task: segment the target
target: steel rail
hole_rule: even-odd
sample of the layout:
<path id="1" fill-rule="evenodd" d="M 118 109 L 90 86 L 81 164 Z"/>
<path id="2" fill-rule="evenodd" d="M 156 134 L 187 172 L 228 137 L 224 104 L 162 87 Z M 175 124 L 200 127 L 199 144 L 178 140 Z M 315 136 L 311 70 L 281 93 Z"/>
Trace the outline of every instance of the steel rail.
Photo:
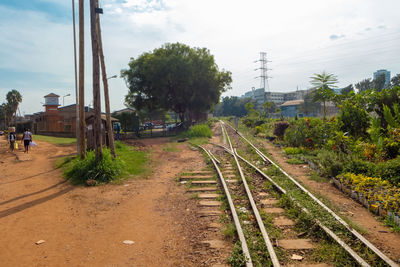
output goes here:
<path id="1" fill-rule="evenodd" d="M 207 150 L 201 146 L 198 146 L 208 155 L 212 162 L 216 171 L 217 171 L 219 177 L 229 204 L 229 205 L 232 215 L 239 239 L 241 243 L 242 250 L 244 254 L 246 262 L 246 267 L 253 267 L 253 264 L 250 255 L 246 240 L 242 229 L 240 223 L 236 210 L 227 186 L 221 171 L 220 170 L 216 162 Z"/>
<path id="2" fill-rule="evenodd" d="M 267 232 L 263 221 L 260 215 L 256 204 L 253 198 L 247 182 L 244 175 L 237 157 L 236 152 L 233 148 L 231 141 L 228 134 L 226 132 L 226 138 L 229 144 L 231 151 L 233 151 L 233 156 L 235 160 L 238 169 L 248 198 L 249 200 L 258 225 L 261 232 L 271 260 L 273 266 L 275 267 L 279 267 L 280 265 L 279 261 Z M 223 131 L 227 132 L 226 131 L 226 130 L 223 125 Z"/>
<path id="3" fill-rule="evenodd" d="M 317 219 L 314 218 L 314 220 L 318 226 L 322 229 L 333 239 L 344 249 L 362 266 L 366 267 L 371 266 L 360 257 L 357 253 L 342 240 L 332 231 L 324 225 Z M 294 198 L 287 194 L 287 191 L 282 188 L 271 178 L 254 165 L 239 155 L 235 149 L 236 156 L 254 169 L 261 175 L 266 179 L 276 188 L 283 194 L 288 196 L 292 202 L 294 202 L 301 210 L 307 214 L 311 214 L 311 212 L 304 207 L 294 199 Z"/>
<path id="4" fill-rule="evenodd" d="M 328 207 L 323 203 L 288 174 L 279 166 L 268 157 L 265 155 L 246 138 L 238 131 L 236 133 L 241 137 L 256 150 L 260 154 L 283 173 L 287 177 L 299 188 L 316 202 L 330 214 L 338 221 L 349 231 L 355 236 L 377 255 L 385 262 L 390 266 L 395 267 L 400 266 L 394 262 L 370 242 L 354 229 L 346 222 Z M 228 124 L 228 126 L 234 130 L 232 126 Z"/>

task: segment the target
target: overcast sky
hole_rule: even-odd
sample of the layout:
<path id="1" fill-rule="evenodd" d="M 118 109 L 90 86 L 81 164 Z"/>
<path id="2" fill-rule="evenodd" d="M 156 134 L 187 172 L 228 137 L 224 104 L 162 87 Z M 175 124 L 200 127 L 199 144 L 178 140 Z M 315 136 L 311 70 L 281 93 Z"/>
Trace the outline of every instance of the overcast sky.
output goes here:
<path id="1" fill-rule="evenodd" d="M 309 77 L 318 72 L 326 71 L 338 75 L 340 88 L 370 77 L 374 71 L 382 68 L 390 70 L 394 74 L 400 73 L 400 0 L 282 0 L 278 1 L 258 0 L 239 1 L 228 0 L 98 0 L 105 13 L 101 16 L 104 50 L 108 75 L 120 74 L 120 70 L 126 68 L 130 58 L 159 47 L 168 42 L 180 42 L 196 47 L 207 47 L 214 56 L 219 68 L 231 71 L 233 75 L 232 89 L 224 95 L 241 95 L 253 87 L 260 88 L 260 80 L 255 78 L 260 73 L 254 70 L 259 67 L 259 52 L 266 52 L 268 60 L 270 91 L 290 91 L 309 88 Z M 75 99 L 72 30 L 72 0 L 1 0 L 0 8 L 0 103 L 4 102 L 6 93 L 13 88 L 19 90 L 24 98 L 20 108 L 22 115 L 42 111 L 43 96 L 52 92 L 65 97 L 65 105 L 73 104 Z M 88 0 L 85 0 L 86 50 L 86 104 L 90 104 L 92 96 L 91 83 L 91 55 Z M 112 111 L 124 108 L 123 100 L 128 90 L 123 79 L 109 79 Z"/>

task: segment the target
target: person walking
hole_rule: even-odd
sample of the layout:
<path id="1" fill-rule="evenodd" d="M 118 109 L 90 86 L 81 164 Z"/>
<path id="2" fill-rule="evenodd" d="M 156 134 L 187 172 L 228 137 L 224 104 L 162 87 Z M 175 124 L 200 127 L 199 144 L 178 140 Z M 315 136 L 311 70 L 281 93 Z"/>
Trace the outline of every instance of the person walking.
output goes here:
<path id="1" fill-rule="evenodd" d="M 24 130 L 23 136 L 22 140 L 23 138 L 24 148 L 24 153 L 28 153 L 29 149 L 30 142 L 32 142 L 32 134 L 26 127 Z"/>
<path id="2" fill-rule="evenodd" d="M 8 136 L 8 142 L 10 145 L 10 147 L 11 151 L 14 151 L 16 140 L 16 136 L 15 132 L 10 132 Z"/>

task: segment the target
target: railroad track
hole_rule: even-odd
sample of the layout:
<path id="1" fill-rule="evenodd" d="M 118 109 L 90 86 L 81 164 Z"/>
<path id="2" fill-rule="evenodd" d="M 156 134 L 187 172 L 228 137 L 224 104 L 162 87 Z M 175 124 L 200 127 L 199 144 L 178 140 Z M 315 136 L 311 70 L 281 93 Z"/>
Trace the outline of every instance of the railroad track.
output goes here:
<path id="1" fill-rule="evenodd" d="M 399 266 L 391 260 L 318 199 L 309 192 L 241 134 L 237 132 L 230 126 L 226 129 L 225 124 L 221 121 L 221 130 L 223 138 L 228 143 L 223 146 L 215 143 L 213 148 L 208 149 L 201 147 L 210 159 L 216 171 L 236 228 L 246 266 L 299 266 L 305 262 L 308 266 L 330 266 L 334 263 L 339 266 Z M 323 251 L 331 256 L 326 259 L 314 251 Z M 222 174 L 228 171 L 235 172 L 228 179 Z M 232 177 L 240 177 L 236 181 Z M 232 139 L 228 133 L 228 129 L 231 133 Z M 329 265 L 320 265 L 325 262 Z"/>

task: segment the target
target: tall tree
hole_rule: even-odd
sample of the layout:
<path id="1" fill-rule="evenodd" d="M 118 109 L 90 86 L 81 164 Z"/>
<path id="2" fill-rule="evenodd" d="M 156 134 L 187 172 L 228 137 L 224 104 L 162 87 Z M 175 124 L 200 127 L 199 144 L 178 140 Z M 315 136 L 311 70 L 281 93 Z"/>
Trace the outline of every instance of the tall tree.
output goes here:
<path id="1" fill-rule="evenodd" d="M 325 71 L 320 74 L 314 74 L 314 76 L 310 77 L 311 79 L 310 83 L 313 85 L 313 89 L 315 89 L 314 93 L 313 94 L 313 101 L 316 102 L 322 102 L 323 104 L 323 118 L 325 121 L 327 108 L 326 107 L 326 102 L 330 101 L 333 97 L 335 94 L 333 90 L 333 88 L 334 88 L 338 87 L 334 84 L 338 83 L 337 77 L 335 75 L 327 73 Z"/>
<path id="2" fill-rule="evenodd" d="M 391 84 L 392 88 L 394 86 L 400 86 L 400 74 L 398 74 L 394 76 L 391 80 Z"/>
<path id="3" fill-rule="evenodd" d="M 373 83 L 370 78 L 366 78 L 368 79 L 365 79 L 356 84 L 355 86 L 358 90 L 360 92 L 368 90 L 372 90 L 373 88 Z"/>
<path id="4" fill-rule="evenodd" d="M 121 70 L 121 75 L 125 80 L 129 89 L 125 99 L 127 104 L 134 107 L 137 111 L 143 108 L 153 109 L 162 108 L 166 110 L 171 110 L 177 113 L 182 121 L 188 120 L 191 121 L 190 112 L 205 112 L 210 110 L 218 101 L 222 92 L 227 91 L 232 80 L 230 72 L 224 70 L 220 71 L 208 49 L 204 48 L 192 48 L 186 45 L 179 43 L 169 43 L 150 52 L 144 53 L 135 59 L 131 58 L 128 69 Z"/>
<path id="5" fill-rule="evenodd" d="M 374 89 L 379 92 L 383 90 L 385 86 L 385 76 L 386 75 L 382 74 L 377 77 L 377 78 L 373 80 Z"/>
<path id="6" fill-rule="evenodd" d="M 16 90 L 14 89 L 10 91 L 9 91 L 6 96 L 7 102 L 7 110 L 6 108 L 10 121 L 11 121 L 13 117 L 16 117 L 16 113 L 18 109 L 19 104 L 22 102 L 22 97 L 20 93 Z"/>
<path id="7" fill-rule="evenodd" d="M 354 92 L 354 89 L 353 84 L 351 84 L 347 86 L 342 89 L 341 92 L 342 95 L 346 95 L 352 92 Z"/>

